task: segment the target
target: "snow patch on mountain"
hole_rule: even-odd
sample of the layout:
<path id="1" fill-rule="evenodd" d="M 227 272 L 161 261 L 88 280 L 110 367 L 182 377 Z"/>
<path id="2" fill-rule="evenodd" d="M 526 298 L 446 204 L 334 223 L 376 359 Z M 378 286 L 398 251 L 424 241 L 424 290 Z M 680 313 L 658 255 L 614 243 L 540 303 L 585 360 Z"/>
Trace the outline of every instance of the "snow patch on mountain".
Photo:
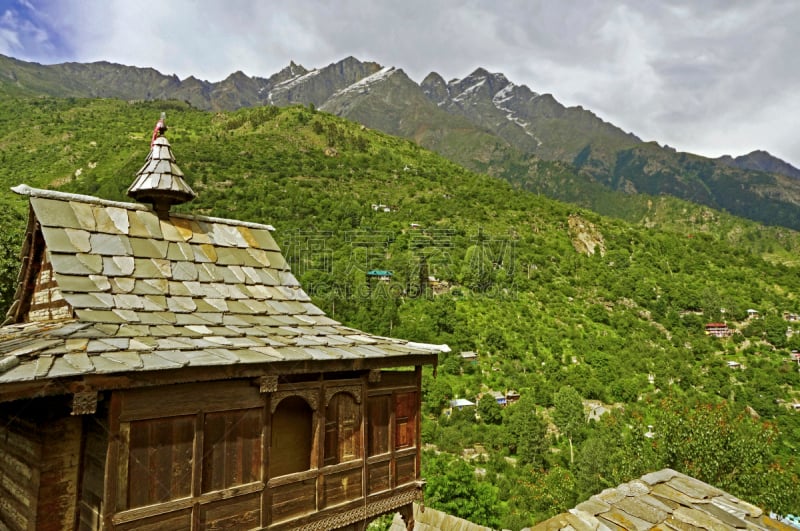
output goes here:
<path id="1" fill-rule="evenodd" d="M 541 146 L 543 142 L 529 129 L 530 123 L 520 118 L 515 111 L 506 104 L 514 100 L 516 96 L 515 91 L 516 87 L 513 83 L 509 82 L 492 97 L 492 102 L 497 109 L 504 112 L 507 120 L 511 121 L 521 127 L 526 134 L 536 140 L 537 146 Z M 534 96 L 531 100 L 537 96 L 534 92 Z"/>
<path id="2" fill-rule="evenodd" d="M 468 87 L 455 97 L 454 96 L 453 101 L 461 102 L 473 94 L 486 83 L 486 77 L 482 78 L 476 83 Z"/>
<path id="3" fill-rule="evenodd" d="M 501 105 L 514 97 L 513 90 L 516 86 L 512 83 L 508 83 L 506 86 L 501 89 L 493 96 L 492 101 L 495 106 L 500 109 L 504 109 Z"/>
<path id="4" fill-rule="evenodd" d="M 276 84 L 271 89 L 266 96 L 266 100 L 270 105 L 274 104 L 273 99 L 273 94 L 278 93 L 286 92 L 307 80 L 320 74 L 322 72 L 318 69 L 315 69 Z M 295 68 L 290 69 L 291 74 L 295 74 Z"/>
<path id="5" fill-rule="evenodd" d="M 282 82 L 275 85 L 274 89 L 279 90 L 286 90 L 290 89 L 300 83 L 312 77 L 319 75 L 321 71 L 318 69 L 314 69 L 305 74 L 294 77 Z"/>
<path id="6" fill-rule="evenodd" d="M 333 95 L 336 96 L 349 93 L 367 93 L 370 86 L 388 78 L 397 71 L 395 67 L 385 67 L 380 70 L 340 90 Z"/>

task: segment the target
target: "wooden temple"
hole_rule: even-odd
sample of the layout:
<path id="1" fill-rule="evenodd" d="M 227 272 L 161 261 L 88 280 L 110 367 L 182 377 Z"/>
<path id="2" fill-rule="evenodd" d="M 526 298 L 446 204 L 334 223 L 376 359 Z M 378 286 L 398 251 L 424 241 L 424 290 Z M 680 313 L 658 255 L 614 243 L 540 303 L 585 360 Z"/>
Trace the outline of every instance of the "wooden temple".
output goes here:
<path id="1" fill-rule="evenodd" d="M 14 530 L 246 530 L 361 530 L 378 515 L 399 511 L 412 526 L 412 502 L 421 496 L 419 411 L 422 366 L 436 364 L 438 348 L 369 334 L 341 325 L 315 306 L 295 279 L 266 225 L 168 212 L 171 205 L 193 198 L 165 138 L 159 132 L 129 194 L 152 205 L 126 203 L 19 186 L 13 190 L 29 197 L 30 210 L 16 298 L 0 331 L 0 528 Z"/>

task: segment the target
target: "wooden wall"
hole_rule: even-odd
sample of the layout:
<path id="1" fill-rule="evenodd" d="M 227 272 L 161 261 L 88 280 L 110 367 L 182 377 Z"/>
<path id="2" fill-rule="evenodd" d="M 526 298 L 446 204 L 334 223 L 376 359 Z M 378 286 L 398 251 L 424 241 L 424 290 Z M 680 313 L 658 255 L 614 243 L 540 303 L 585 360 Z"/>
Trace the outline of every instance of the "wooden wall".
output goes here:
<path id="1" fill-rule="evenodd" d="M 74 529 L 76 525 L 78 484 L 79 480 L 79 465 L 81 461 L 82 416 L 67 416 L 44 424 L 39 428 L 42 435 L 42 446 L 40 468 L 39 498 L 36 527 L 38 531 L 61 531 L 67 529 Z"/>
<path id="2" fill-rule="evenodd" d="M 0 419 L 0 528 L 7 528 L 14 531 L 32 530 L 36 528 L 36 499 L 39 483 L 38 463 L 40 462 L 42 446 L 35 423 L 27 422 L 9 415 L 3 415 Z"/>
<path id="3" fill-rule="evenodd" d="M 76 528 L 76 504 L 81 456 L 82 434 L 82 418 L 70 416 L 64 397 L 5 403 L 0 410 L 0 529 L 5 528 L 15 531 L 32 530 L 57 531 Z"/>
<path id="4" fill-rule="evenodd" d="M 83 476 L 81 486 L 81 499 L 79 509 L 79 522 L 78 529 L 82 531 L 95 531 L 101 529 L 104 490 L 105 464 L 108 445 L 108 422 L 99 416 L 85 418 L 84 422 L 85 430 L 85 437 L 83 457 Z"/>

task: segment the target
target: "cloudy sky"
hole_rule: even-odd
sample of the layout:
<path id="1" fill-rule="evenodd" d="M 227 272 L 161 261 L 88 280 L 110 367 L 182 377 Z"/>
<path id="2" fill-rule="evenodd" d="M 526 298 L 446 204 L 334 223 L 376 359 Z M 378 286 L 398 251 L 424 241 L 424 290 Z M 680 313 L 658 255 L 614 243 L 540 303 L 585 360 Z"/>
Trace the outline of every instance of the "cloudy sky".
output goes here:
<path id="1" fill-rule="evenodd" d="M 762 148 L 800 167 L 800 2 L 793 0 L 460 0 L 164 0 L 159 2 L 118 0 L 0 0 L 0 54 L 41 63 L 107 61 L 156 69 L 166 74 L 217 81 L 238 69 L 252 76 L 269 77 L 293 60 L 307 68 L 322 67 L 349 55 L 401 68 L 419 83 L 432 70 L 447 79 L 464 77 L 478 67 L 505 73 L 510 80 L 540 93 L 552 93 L 563 105 L 580 105 L 639 137 L 707 156 L 738 155 Z"/>

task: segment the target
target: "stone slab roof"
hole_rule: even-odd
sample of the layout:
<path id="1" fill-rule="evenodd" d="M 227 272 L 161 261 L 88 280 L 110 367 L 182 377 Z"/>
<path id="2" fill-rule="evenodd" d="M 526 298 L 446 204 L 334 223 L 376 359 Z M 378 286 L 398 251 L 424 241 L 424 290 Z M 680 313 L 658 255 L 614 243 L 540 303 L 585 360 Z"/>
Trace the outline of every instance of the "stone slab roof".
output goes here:
<path id="1" fill-rule="evenodd" d="M 413 356 L 429 356 L 427 363 L 435 362 L 436 348 L 372 335 L 341 325 L 313 304 L 294 277 L 271 234 L 271 226 L 208 217 L 173 215 L 162 219 L 144 205 L 106 201 L 91 197 L 35 189 L 22 185 L 13 190 L 30 198 L 31 209 L 17 297 L 0 332 L 0 384 L 84 375 L 169 370 L 183 367 L 336 360 L 399 360 Z M 45 315 L 49 302 L 60 311 L 56 317 Z"/>
<path id="2" fill-rule="evenodd" d="M 413 528 L 416 531 L 493 531 L 488 527 L 482 526 L 428 507 L 423 507 L 416 503 L 413 503 L 413 513 L 415 524 Z M 389 531 L 406 531 L 406 524 L 397 513 L 394 517 Z"/>
<path id="3" fill-rule="evenodd" d="M 788 531 L 792 528 L 769 517 L 759 508 L 708 484 L 670 469 L 663 469 L 614 488 L 607 489 L 583 502 L 568 512 L 558 515 L 534 526 L 530 531 L 563 531 L 586 530 L 609 531 L 641 531 L 653 529 L 668 530 L 695 530 L 730 531 L 738 529 Z"/>

